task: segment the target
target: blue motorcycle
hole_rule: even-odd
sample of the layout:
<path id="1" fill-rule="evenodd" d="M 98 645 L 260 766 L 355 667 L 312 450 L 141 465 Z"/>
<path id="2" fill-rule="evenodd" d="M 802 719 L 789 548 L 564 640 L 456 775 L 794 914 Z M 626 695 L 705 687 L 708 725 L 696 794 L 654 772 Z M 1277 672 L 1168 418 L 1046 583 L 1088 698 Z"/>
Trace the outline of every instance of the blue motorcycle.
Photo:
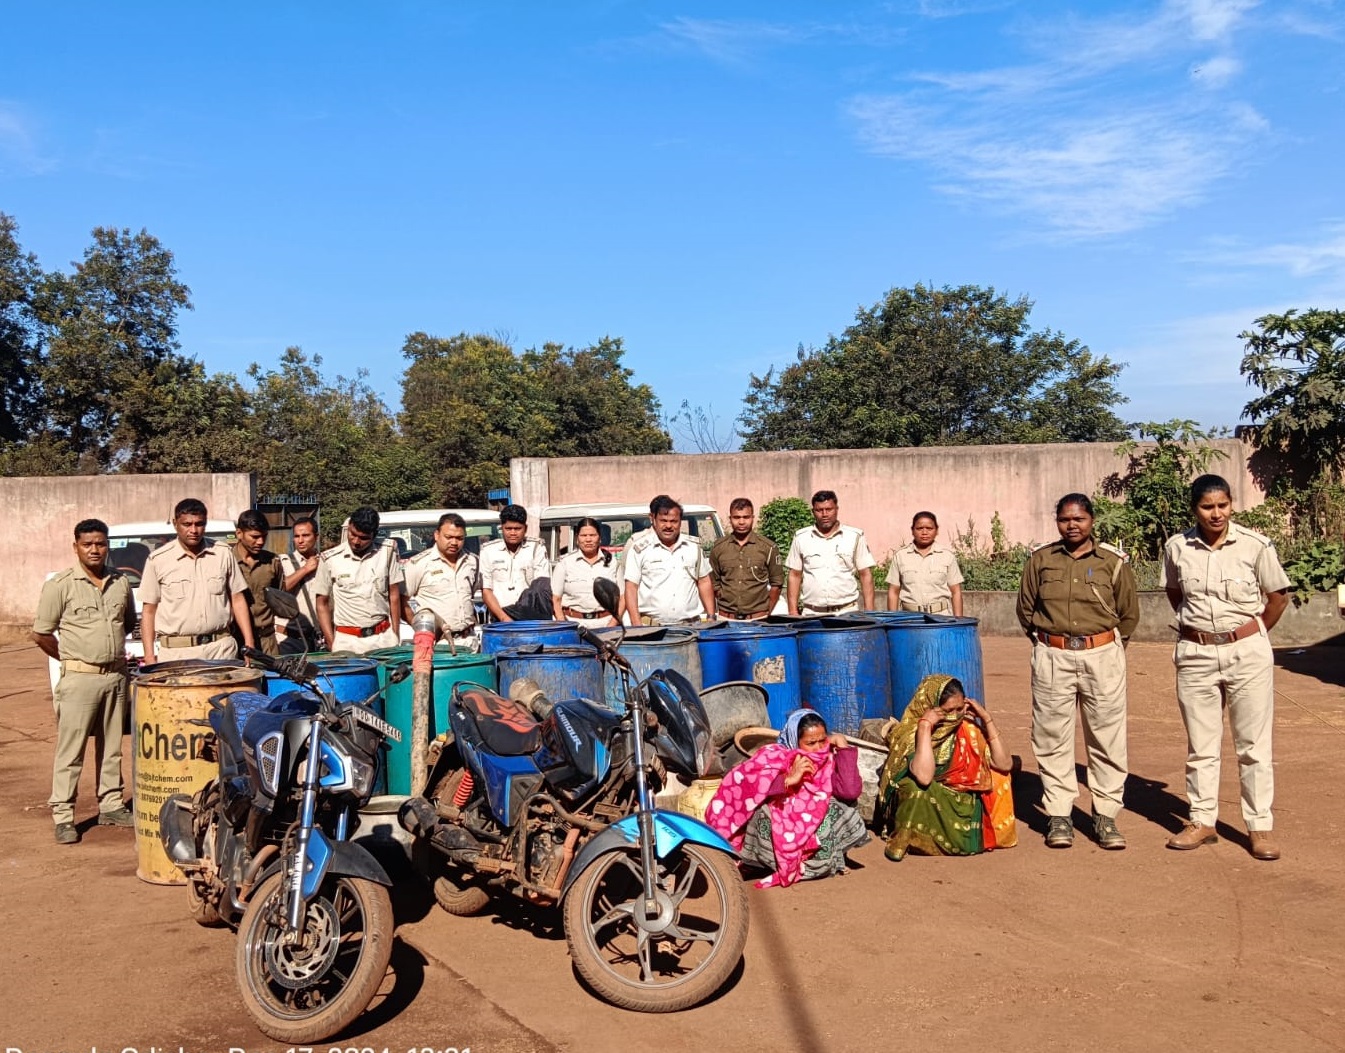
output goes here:
<path id="1" fill-rule="evenodd" d="M 642 1012 L 669 1012 L 694 1006 L 717 992 L 739 963 L 748 933 L 747 897 L 731 845 L 705 824 L 683 814 L 655 809 L 652 798 L 670 770 L 690 778 L 704 777 L 715 760 L 709 719 L 692 685 L 674 670 L 659 671 L 636 684 L 618 646 L 580 629 L 604 661 L 619 669 L 626 705 L 620 714 L 585 700 L 511 699 L 473 685 L 458 685 L 449 704 L 451 731 L 432 766 L 426 796 L 409 798 L 399 814 L 403 826 L 432 850 L 427 854 L 436 900 L 449 913 L 467 915 L 484 909 L 497 889 L 532 902 L 559 906 L 574 968 L 594 992 L 613 1005 Z M 614 584 L 600 578 L 594 592 L 602 608 L 615 616 L 619 598 Z"/>
<path id="2" fill-rule="evenodd" d="M 301 656 L 277 659 L 247 650 L 250 660 L 304 686 L 274 698 L 251 691 L 216 697 L 206 722 L 213 733 L 218 775 L 193 797 L 176 793 L 160 807 L 161 836 L 167 855 L 186 873 L 191 914 L 200 924 L 237 926 L 236 976 L 245 1007 L 262 1032 L 290 1045 L 313 1043 L 341 1031 L 367 1007 L 387 974 L 395 926 L 385 870 L 366 849 L 348 839 L 377 782 L 384 738 L 400 740 L 400 732 L 368 707 L 376 698 L 348 704 L 321 690 L 320 673 Z M 404 679 L 411 669 L 405 665 L 392 671 L 391 682 Z"/>

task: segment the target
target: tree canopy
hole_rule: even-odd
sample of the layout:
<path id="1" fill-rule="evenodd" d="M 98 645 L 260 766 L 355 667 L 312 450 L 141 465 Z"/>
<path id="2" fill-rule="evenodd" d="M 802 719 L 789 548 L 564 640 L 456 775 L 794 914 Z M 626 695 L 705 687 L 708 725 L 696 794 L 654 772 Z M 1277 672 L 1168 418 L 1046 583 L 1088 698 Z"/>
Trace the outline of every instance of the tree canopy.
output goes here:
<path id="1" fill-rule="evenodd" d="M 935 289 L 918 284 L 911 288 L 894 288 L 874 307 L 859 309 L 854 323 L 819 349 L 799 349 L 796 363 L 751 378 L 740 423 L 744 450 L 895 447 L 950 444 L 1114 441 L 1124 438 L 1127 430 L 1112 408 L 1126 401 L 1114 382 L 1123 367 L 1054 331 L 1028 329 L 1032 303 L 1023 296 L 1013 302 L 993 289 L 967 285 Z"/>
<path id="2" fill-rule="evenodd" d="M 1252 422 L 1247 429 L 1256 445 L 1272 450 L 1287 459 L 1293 475 L 1301 484 L 1319 476 L 1339 483 L 1345 463 L 1345 311 L 1312 309 L 1299 313 L 1297 309 L 1256 319 L 1254 327 L 1239 334 L 1246 346 L 1239 372 L 1262 393 L 1245 404 L 1242 416 Z"/>

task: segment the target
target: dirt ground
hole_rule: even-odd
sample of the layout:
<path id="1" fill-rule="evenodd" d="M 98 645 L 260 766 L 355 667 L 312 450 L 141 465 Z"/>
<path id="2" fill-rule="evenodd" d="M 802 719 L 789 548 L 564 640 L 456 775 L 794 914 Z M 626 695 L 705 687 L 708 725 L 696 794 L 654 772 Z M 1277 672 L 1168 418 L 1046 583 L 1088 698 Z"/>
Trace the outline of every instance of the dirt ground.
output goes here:
<path id="1" fill-rule="evenodd" d="M 715 1001 L 672 1016 L 639 1016 L 607 1007 L 585 992 L 573 975 L 555 914 L 506 903 L 496 914 L 461 920 L 441 913 L 413 873 L 396 875 L 397 943 L 385 992 L 349 1032 L 320 1047 L 404 1051 L 469 1047 L 476 1053 L 551 1050 L 631 1053 L 712 1049 L 810 1051 L 941 1047 L 952 1041 L 1004 1050 L 1345 1050 L 1345 941 L 1342 807 L 1345 803 L 1345 651 L 1331 647 L 1278 653 L 1276 822 L 1285 857 L 1275 864 L 1253 861 L 1241 823 L 1235 765 L 1226 740 L 1219 844 L 1185 854 L 1163 849 L 1183 813 L 1184 738 L 1175 704 L 1170 646 L 1137 644 L 1130 648 L 1130 779 L 1121 827 L 1131 842 L 1127 852 L 1105 854 L 1082 835 L 1069 852 L 1043 848 L 1038 780 L 1028 744 L 1028 647 L 1022 640 L 993 638 L 984 641 L 987 701 L 1023 764 L 1014 786 L 1023 835 L 1019 847 L 976 858 L 885 860 L 877 842 L 854 853 L 862 870 L 785 890 L 750 891 L 751 931 L 743 966 Z M 7 1049 L 213 1053 L 284 1050 L 251 1026 L 235 993 L 232 933 L 198 928 L 188 919 L 184 889 L 138 882 L 132 831 L 96 827 L 90 760 L 77 806 L 85 839 L 74 848 L 55 845 L 47 806 L 54 729 L 44 663 L 35 647 L 0 650 L 0 1007 L 0 1042 Z M 1090 810 L 1085 791 L 1075 820 Z"/>

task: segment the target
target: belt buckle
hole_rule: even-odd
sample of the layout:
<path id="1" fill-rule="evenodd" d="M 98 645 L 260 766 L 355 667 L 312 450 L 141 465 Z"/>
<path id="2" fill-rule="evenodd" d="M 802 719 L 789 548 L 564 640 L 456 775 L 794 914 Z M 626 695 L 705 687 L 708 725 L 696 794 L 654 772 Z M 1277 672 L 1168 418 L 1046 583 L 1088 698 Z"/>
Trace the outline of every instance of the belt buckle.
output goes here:
<path id="1" fill-rule="evenodd" d="M 1212 634 L 1213 638 L 1212 642 L 1218 645 L 1221 645 L 1233 642 L 1235 633 L 1226 631 Z"/>
<path id="2" fill-rule="evenodd" d="M 1086 649 L 1087 638 L 1080 636 L 1070 636 L 1066 638 L 1066 647 L 1070 650 L 1081 650 Z"/>

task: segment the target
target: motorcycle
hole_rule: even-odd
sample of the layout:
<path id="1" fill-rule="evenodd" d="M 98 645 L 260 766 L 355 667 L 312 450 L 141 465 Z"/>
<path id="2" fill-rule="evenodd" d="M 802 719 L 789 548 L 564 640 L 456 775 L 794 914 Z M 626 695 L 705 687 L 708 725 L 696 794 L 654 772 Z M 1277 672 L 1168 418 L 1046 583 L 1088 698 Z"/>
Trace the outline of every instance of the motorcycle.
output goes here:
<path id="1" fill-rule="evenodd" d="M 193 796 L 174 794 L 160 807 L 160 836 L 168 856 L 186 875 L 190 912 L 199 925 L 237 927 L 236 976 L 246 1010 L 264 1033 L 288 1044 L 313 1043 L 340 1031 L 366 1009 L 384 979 L 390 959 L 394 924 L 386 871 L 365 848 L 347 840 L 377 782 L 384 739 L 400 740 L 401 732 L 368 708 L 378 693 L 359 703 L 343 703 L 320 687 L 320 672 L 301 655 L 276 659 L 247 648 L 243 653 L 255 664 L 303 685 L 277 697 L 247 691 L 211 698 L 208 719 L 194 722 L 210 727 L 219 774 Z M 268 589 L 268 602 L 284 617 L 294 599 Z M 390 670 L 390 683 L 406 679 L 410 666 Z"/>
<path id="2" fill-rule="evenodd" d="M 653 799 L 670 769 L 691 778 L 704 777 L 714 760 L 709 719 L 692 685 L 676 671 L 662 670 L 633 685 L 630 665 L 615 645 L 581 628 L 581 636 L 620 674 L 626 709 L 621 714 L 581 699 L 550 701 L 536 691 L 526 705 L 474 685 L 457 685 L 449 705 L 450 731 L 431 763 L 427 794 L 408 799 L 399 812 L 400 822 L 424 848 L 417 853 L 444 911 L 463 916 L 484 910 L 495 890 L 506 890 L 532 903 L 559 906 L 574 968 L 593 991 L 613 1005 L 642 1012 L 669 1012 L 691 1007 L 716 993 L 739 963 L 748 933 L 747 897 L 730 844 L 704 823 L 683 814 L 655 809 Z M 599 578 L 593 591 L 601 607 L 614 617 L 620 600 L 615 584 Z"/>

